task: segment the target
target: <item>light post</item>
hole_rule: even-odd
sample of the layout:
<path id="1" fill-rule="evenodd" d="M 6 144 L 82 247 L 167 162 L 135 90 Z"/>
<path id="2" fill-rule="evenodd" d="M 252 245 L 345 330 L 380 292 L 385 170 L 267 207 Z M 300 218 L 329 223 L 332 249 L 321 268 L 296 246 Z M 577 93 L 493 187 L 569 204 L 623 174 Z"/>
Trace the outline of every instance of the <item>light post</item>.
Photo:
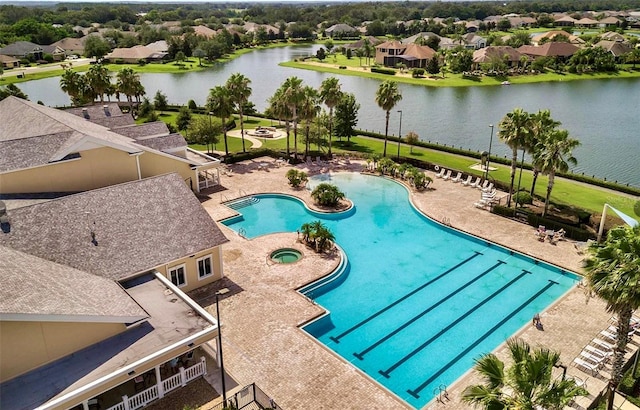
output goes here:
<path id="1" fill-rule="evenodd" d="M 401 139 L 402 121 L 402 110 L 400 110 L 396 111 L 400 114 L 399 127 L 398 141 L 397 158 L 399 162 L 400 156 L 400 151 Z"/>
<path id="2" fill-rule="evenodd" d="M 489 127 L 491 128 L 491 132 L 489 148 L 488 152 L 487 159 L 485 166 L 485 175 L 484 179 L 486 180 L 488 177 L 489 168 L 491 151 L 492 141 L 494 129 L 494 125 L 490 123 Z"/>
<path id="3" fill-rule="evenodd" d="M 221 380 L 221 385 L 223 401 L 223 406 L 226 407 L 226 392 L 225 377 L 222 346 L 221 327 L 219 308 L 219 295 L 224 294 L 228 292 L 228 288 L 224 288 L 215 293 L 216 307 L 216 317 L 218 329 L 218 345 L 220 362 Z"/>

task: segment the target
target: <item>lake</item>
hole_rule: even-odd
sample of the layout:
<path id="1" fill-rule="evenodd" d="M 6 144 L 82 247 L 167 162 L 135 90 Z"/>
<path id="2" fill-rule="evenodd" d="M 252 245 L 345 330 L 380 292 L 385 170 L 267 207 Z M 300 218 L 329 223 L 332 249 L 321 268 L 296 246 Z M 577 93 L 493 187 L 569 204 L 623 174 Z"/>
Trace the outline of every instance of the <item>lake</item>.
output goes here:
<path id="1" fill-rule="evenodd" d="M 579 164 L 572 171 L 640 187 L 640 131 L 640 78 L 578 81 L 482 87 L 433 88 L 406 84 L 398 84 L 404 98 L 391 113 L 389 133 L 397 135 L 400 127 L 398 110 L 402 110 L 402 134 L 413 130 L 424 140 L 481 151 L 489 150 L 490 132 L 489 124 L 497 125 L 503 116 L 518 106 L 532 113 L 541 109 L 550 109 L 554 119 L 562 122 L 562 127 L 569 130 L 571 136 L 580 140 L 583 144 L 573 153 Z M 141 74 L 141 80 L 150 98 L 160 89 L 167 96 L 170 103 L 184 104 L 192 98 L 199 105 L 205 104 L 209 88 L 225 83 L 231 74 L 239 72 L 251 79 L 252 95 L 250 99 L 261 113 L 267 107 L 269 98 L 288 76 L 299 76 L 306 84 L 316 87 L 333 74 L 282 67 L 278 63 L 314 53 L 320 45 L 304 45 L 258 50 L 241 56 L 229 62 L 217 64 L 207 71 L 172 74 Z M 379 80 L 339 75 L 343 90 L 355 94 L 361 105 L 358 128 L 384 133 L 385 119 L 384 113 L 374 101 Z M 69 97 L 59 89 L 59 77 L 18 84 L 33 102 L 40 100 L 48 105 L 59 106 L 70 104 Z M 510 151 L 494 134 L 491 152 L 499 155 L 510 156 Z"/>

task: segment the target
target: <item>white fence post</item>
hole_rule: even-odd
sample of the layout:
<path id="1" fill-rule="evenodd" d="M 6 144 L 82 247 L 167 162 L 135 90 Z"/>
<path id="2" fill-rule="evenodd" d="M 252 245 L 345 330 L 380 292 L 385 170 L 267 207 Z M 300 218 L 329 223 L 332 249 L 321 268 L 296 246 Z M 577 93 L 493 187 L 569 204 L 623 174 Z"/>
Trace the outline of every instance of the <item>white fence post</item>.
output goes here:
<path id="1" fill-rule="evenodd" d="M 205 375 L 207 374 L 206 361 L 205 357 L 203 356 L 201 356 L 201 363 L 203 370 L 202 374 Z"/>
<path id="2" fill-rule="evenodd" d="M 122 397 L 124 406 L 124 410 L 130 410 L 130 408 L 129 399 L 127 395 L 123 395 Z"/>
<path id="3" fill-rule="evenodd" d="M 155 371 L 156 383 L 158 394 L 158 398 L 163 398 L 164 396 L 164 390 L 161 376 L 160 367 L 159 365 L 155 367 Z"/>
<path id="4" fill-rule="evenodd" d="M 186 378 L 185 371 L 184 367 L 180 367 L 179 369 L 181 386 L 183 387 L 186 386 Z"/>

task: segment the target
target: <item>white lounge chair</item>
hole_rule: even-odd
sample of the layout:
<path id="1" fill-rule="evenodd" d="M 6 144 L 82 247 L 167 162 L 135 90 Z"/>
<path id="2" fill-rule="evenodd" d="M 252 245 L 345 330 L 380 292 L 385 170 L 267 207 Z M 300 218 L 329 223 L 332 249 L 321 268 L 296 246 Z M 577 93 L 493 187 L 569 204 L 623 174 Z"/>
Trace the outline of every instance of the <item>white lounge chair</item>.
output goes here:
<path id="1" fill-rule="evenodd" d="M 462 172 L 458 172 L 455 178 L 454 177 L 451 181 L 455 183 L 460 182 L 462 179 Z"/>
<path id="2" fill-rule="evenodd" d="M 584 350 L 580 353 L 579 357 L 583 360 L 590 362 L 596 365 L 601 365 L 604 363 L 605 359 L 604 357 L 597 356 L 592 354 L 585 350 Z"/>
<path id="3" fill-rule="evenodd" d="M 484 193 L 485 192 L 489 192 L 494 190 L 494 185 L 493 183 L 489 183 L 487 187 L 482 189 Z"/>
<path id="4" fill-rule="evenodd" d="M 441 168 L 440 172 L 437 174 L 436 175 L 437 178 L 442 178 L 447 170 L 445 168 Z"/>
<path id="5" fill-rule="evenodd" d="M 600 365 L 596 364 L 593 364 L 587 361 L 583 360 L 579 357 L 576 357 L 573 362 L 576 366 L 577 367 L 581 367 L 590 371 L 591 371 L 592 375 L 596 375 L 598 372 Z"/>
<path id="6" fill-rule="evenodd" d="M 443 177 L 442 178 L 443 180 L 447 180 L 451 178 L 452 170 L 447 170 L 447 171 Z"/>
<path id="7" fill-rule="evenodd" d="M 591 344 L 605 349 L 608 350 L 613 350 L 615 346 L 612 344 L 599 338 L 596 338 L 591 341 Z"/>
<path id="8" fill-rule="evenodd" d="M 586 345 L 583 350 L 589 353 L 606 361 L 613 355 L 613 351 L 604 351 L 594 346 L 590 345 Z"/>
<path id="9" fill-rule="evenodd" d="M 477 187 L 479 189 L 484 190 L 489 184 L 489 180 L 483 180 L 485 181 L 481 184 L 483 185 L 478 184 Z"/>
<path id="10" fill-rule="evenodd" d="M 464 181 L 462 181 L 462 185 L 467 186 L 471 184 L 472 176 L 473 175 L 468 175 L 467 179 Z"/>

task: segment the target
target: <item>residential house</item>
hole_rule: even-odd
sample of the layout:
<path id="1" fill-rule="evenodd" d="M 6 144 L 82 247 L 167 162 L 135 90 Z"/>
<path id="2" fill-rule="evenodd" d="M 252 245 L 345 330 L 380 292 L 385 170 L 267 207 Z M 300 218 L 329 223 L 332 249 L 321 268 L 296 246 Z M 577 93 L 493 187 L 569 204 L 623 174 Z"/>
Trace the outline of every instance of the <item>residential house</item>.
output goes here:
<path id="1" fill-rule="evenodd" d="M 620 26 L 621 22 L 622 21 L 618 18 L 613 16 L 609 16 L 602 19 L 598 21 L 598 27 L 603 28 L 609 27 L 612 26 Z"/>
<path id="2" fill-rule="evenodd" d="M 168 53 L 169 46 L 165 40 L 158 40 L 160 41 L 153 42 L 146 45 L 147 48 L 153 51 L 161 53 Z"/>
<path id="3" fill-rule="evenodd" d="M 243 25 L 242 29 L 248 34 L 254 35 L 260 28 L 264 28 L 265 32 L 271 37 L 276 38 L 280 34 L 280 30 L 276 27 L 272 25 L 264 24 L 260 24 L 252 22 L 247 22 Z"/>
<path id="4" fill-rule="evenodd" d="M 0 64 L 2 65 L 3 69 L 7 69 L 16 68 L 20 67 L 20 62 L 21 61 L 16 58 L 9 56 L 0 54 Z"/>
<path id="5" fill-rule="evenodd" d="M 595 27 L 599 25 L 599 21 L 589 18 L 584 17 L 576 21 L 575 22 L 575 26 L 580 27 L 587 28 L 591 28 Z"/>
<path id="6" fill-rule="evenodd" d="M 603 40 L 613 41 L 626 42 L 626 38 L 621 34 L 616 32 L 610 31 L 604 33 L 599 37 Z"/>
<path id="7" fill-rule="evenodd" d="M 394 41 L 385 42 L 376 46 L 376 54 L 375 59 L 376 63 L 389 67 L 395 67 L 399 64 L 403 64 L 408 68 L 425 68 L 427 64 L 428 60 L 432 59 L 436 54 L 434 50 L 427 46 L 421 46 L 414 43 L 406 45 L 394 40 Z"/>
<path id="8" fill-rule="evenodd" d="M 0 54 L 22 59 L 32 59 L 36 61 L 43 60 L 45 54 L 51 54 L 55 60 L 61 60 L 65 58 L 64 50 L 59 47 L 53 45 L 49 46 L 45 45 L 40 45 L 27 41 L 18 41 L 8 45 L 4 48 L 0 48 Z"/>
<path id="9" fill-rule="evenodd" d="M 541 42 L 548 41 L 555 41 L 559 37 L 563 37 L 567 38 L 570 43 L 580 46 L 586 42 L 577 36 L 562 30 L 553 30 L 543 33 L 532 36 L 531 41 L 532 45 L 540 45 Z"/>
<path id="10" fill-rule="evenodd" d="M 168 54 L 167 52 L 160 52 L 143 45 L 137 45 L 130 48 L 115 48 L 111 53 L 107 54 L 104 58 L 110 61 L 117 62 L 119 61 L 123 63 L 137 63 L 141 61 L 145 61 L 149 62 L 154 61 L 160 61 L 167 58 Z"/>
<path id="11" fill-rule="evenodd" d="M 335 38 L 351 38 L 360 36 L 360 32 L 355 28 L 349 25 L 342 23 L 338 23 L 340 24 L 335 24 L 328 28 L 324 30 L 324 35 L 328 37 Z"/>
<path id="12" fill-rule="evenodd" d="M 504 63 L 509 67 L 517 66 L 520 62 L 520 60 L 523 55 L 517 50 L 509 46 L 491 46 L 474 51 L 473 56 L 473 64 L 476 68 L 481 64 L 489 64 Z"/>
<path id="13" fill-rule="evenodd" d="M 203 25 L 199 25 L 194 27 L 194 34 L 197 36 L 203 37 L 207 39 L 211 39 L 216 36 L 218 32 L 215 30 L 209 28 L 209 27 Z"/>
<path id="14" fill-rule="evenodd" d="M 419 32 L 419 33 L 403 39 L 401 41 L 402 44 L 409 44 L 413 43 L 420 44 L 422 40 L 423 41 L 427 40 L 429 38 L 438 38 L 440 41 L 441 37 L 440 36 L 432 32 Z"/>
<path id="15" fill-rule="evenodd" d="M 184 293 L 223 278 L 221 246 L 228 241 L 178 174 L 168 174 L 71 195 L 25 206 L 9 207 L 0 234 L 0 330 L 0 392 L 3 408 L 15 410 L 39 409 L 140 408 L 206 373 L 206 350 L 213 350 L 218 330 L 218 322 Z"/>
<path id="16" fill-rule="evenodd" d="M 530 27 L 538 22 L 535 18 L 527 16 L 514 16 L 508 18 L 512 28 L 518 29 L 519 28 L 525 28 Z"/>
<path id="17" fill-rule="evenodd" d="M 175 172 L 196 192 L 219 183 L 219 160 L 180 145 L 173 134 L 159 135 L 155 131 L 151 135 L 157 140 L 144 142 L 118 133 L 118 127 L 127 126 L 126 121 L 101 119 L 104 124 L 113 125 L 114 129 L 89 121 L 97 116 L 108 117 L 104 107 L 85 108 L 80 116 L 13 97 L 0 101 L 0 152 L 0 194 L 38 193 L 43 192 L 73 192 L 84 191 L 163 174 Z M 111 114 L 114 109 L 107 105 L 107 109 Z"/>
<path id="18" fill-rule="evenodd" d="M 484 38 L 473 33 L 468 33 L 462 36 L 462 41 L 465 48 L 472 49 L 478 49 L 486 47 L 487 40 Z"/>
<path id="19" fill-rule="evenodd" d="M 373 36 L 368 36 L 366 37 L 361 39 L 353 43 L 350 43 L 343 46 L 346 49 L 350 49 L 355 50 L 363 48 L 365 44 L 365 42 L 368 42 L 371 46 L 375 46 L 381 43 L 382 41 Z"/>
<path id="20" fill-rule="evenodd" d="M 58 47 L 64 51 L 65 56 L 76 55 L 80 56 L 84 55 L 84 45 L 88 36 L 83 37 L 79 38 L 68 37 L 53 43 L 50 45 Z"/>
<path id="21" fill-rule="evenodd" d="M 564 61 L 568 59 L 580 49 L 575 45 L 564 42 L 549 42 L 540 46 L 524 45 L 516 49 L 522 54 L 528 56 L 534 59 L 541 57 L 554 57 Z"/>
<path id="22" fill-rule="evenodd" d="M 567 15 L 560 15 L 555 18 L 554 25 L 557 26 L 574 26 L 577 20 Z"/>
<path id="23" fill-rule="evenodd" d="M 634 49 L 628 43 L 624 42 L 605 40 L 601 40 L 593 46 L 596 47 L 600 47 L 611 53 L 615 58 L 617 62 L 622 62 L 623 56 L 629 53 Z"/>

